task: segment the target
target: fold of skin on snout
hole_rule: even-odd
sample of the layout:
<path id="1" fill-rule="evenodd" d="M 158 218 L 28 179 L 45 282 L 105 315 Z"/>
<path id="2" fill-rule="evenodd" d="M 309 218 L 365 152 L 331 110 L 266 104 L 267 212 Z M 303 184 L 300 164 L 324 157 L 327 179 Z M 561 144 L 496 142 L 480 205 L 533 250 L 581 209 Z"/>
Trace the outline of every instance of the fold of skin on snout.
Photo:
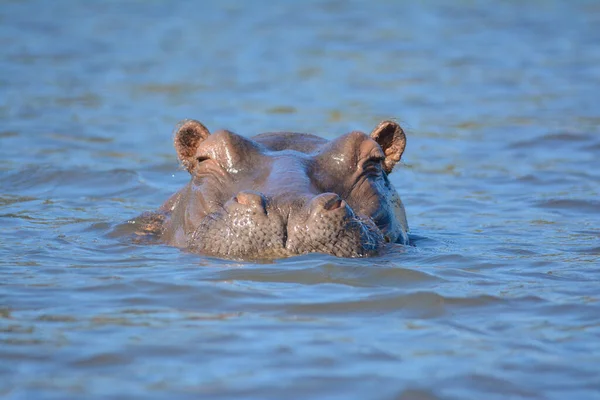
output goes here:
<path id="1" fill-rule="evenodd" d="M 406 140 L 403 130 L 394 121 L 383 121 L 368 135 L 361 132 L 351 132 L 330 142 L 315 135 L 292 133 L 268 133 L 246 138 L 229 131 L 211 132 L 196 120 L 185 120 L 175 129 L 174 142 L 180 160 L 191 176 L 190 182 L 172 197 L 156 212 L 162 216 L 157 234 L 168 244 L 206 255 L 234 259 L 278 258 L 314 252 L 329 254 L 340 257 L 363 257 L 378 254 L 387 242 L 408 243 L 406 215 L 400 198 L 387 176 L 401 158 Z"/>

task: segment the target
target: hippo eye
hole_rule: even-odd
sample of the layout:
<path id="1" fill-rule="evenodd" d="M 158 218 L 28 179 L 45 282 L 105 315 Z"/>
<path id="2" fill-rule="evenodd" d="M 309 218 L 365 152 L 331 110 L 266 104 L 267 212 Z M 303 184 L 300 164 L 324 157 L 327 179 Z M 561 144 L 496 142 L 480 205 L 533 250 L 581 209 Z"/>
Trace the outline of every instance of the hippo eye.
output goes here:
<path id="1" fill-rule="evenodd" d="M 382 162 L 384 161 L 384 157 L 378 156 L 373 156 L 375 157 L 371 157 L 364 163 L 363 168 L 364 173 L 372 175 L 379 175 L 382 171 Z"/>
<path id="2" fill-rule="evenodd" d="M 196 159 L 199 164 L 205 161 L 210 160 L 210 157 L 202 156 L 198 157 L 196 158 L 198 159 Z"/>

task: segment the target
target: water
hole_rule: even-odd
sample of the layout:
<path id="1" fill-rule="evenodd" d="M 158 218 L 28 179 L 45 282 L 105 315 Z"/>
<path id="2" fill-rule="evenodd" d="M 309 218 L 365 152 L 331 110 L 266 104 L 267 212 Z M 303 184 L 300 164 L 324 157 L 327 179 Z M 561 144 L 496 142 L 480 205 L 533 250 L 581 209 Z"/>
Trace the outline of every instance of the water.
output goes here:
<path id="1" fill-rule="evenodd" d="M 600 217 L 600 84 L 600 7 L 596 1 L 458 2 L 326 1 L 284 2 L 48 1 L 2 1 L 0 16 L 0 394 L 9 399 L 150 398 L 529 399 L 600 398 Z M 316 254 L 258 264 L 205 258 L 162 245 L 137 245 L 109 235 L 116 224 L 158 206 L 188 180 L 172 150 L 171 131 L 177 120 L 196 117 L 212 129 L 227 128 L 246 135 L 273 130 L 313 131 L 329 138 L 354 129 L 370 130 L 380 119 L 396 117 L 409 134 L 404 162 L 391 177 L 405 203 L 416 247 L 395 246 L 387 255 L 370 259 L 341 259 Z"/>

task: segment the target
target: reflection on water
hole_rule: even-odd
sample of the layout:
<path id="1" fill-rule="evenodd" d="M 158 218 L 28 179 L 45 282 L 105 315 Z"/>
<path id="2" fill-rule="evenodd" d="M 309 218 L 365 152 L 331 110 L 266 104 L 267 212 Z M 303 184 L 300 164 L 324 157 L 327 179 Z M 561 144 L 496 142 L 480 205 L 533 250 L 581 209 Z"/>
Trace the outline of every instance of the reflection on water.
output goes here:
<path id="1" fill-rule="evenodd" d="M 595 398 L 600 394 L 600 313 L 597 282 L 600 277 L 600 138 L 597 93 L 600 80 L 600 6 L 591 0 L 490 4 L 483 2 L 337 2 L 47 2 L 5 1 L 0 9 L 0 279 L 0 393 L 8 398 L 199 398 L 473 398 Z M 171 130 L 178 119 L 196 117 L 212 129 L 226 128 L 248 135 L 264 131 L 287 130 L 315 132 L 330 138 L 354 129 L 367 130 L 382 118 L 396 118 L 409 132 L 404 162 L 391 177 L 406 206 L 415 247 L 392 246 L 386 254 L 372 259 L 341 259 L 315 254 L 263 263 L 243 263 L 202 257 L 165 246 L 133 244 L 110 235 L 115 224 L 157 206 L 187 181 L 171 147 Z"/>

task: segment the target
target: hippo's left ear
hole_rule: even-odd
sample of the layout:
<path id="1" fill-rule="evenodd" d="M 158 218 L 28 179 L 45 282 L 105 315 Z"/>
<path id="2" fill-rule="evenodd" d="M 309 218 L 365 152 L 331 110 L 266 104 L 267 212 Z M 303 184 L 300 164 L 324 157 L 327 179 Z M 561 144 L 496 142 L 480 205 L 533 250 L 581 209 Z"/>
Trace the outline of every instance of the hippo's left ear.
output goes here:
<path id="1" fill-rule="evenodd" d="M 190 172 L 191 172 L 195 165 L 197 149 L 201 142 L 205 140 L 210 134 L 209 130 L 202 124 L 196 120 L 188 119 L 189 120 L 184 120 L 176 125 L 174 137 L 174 144 L 178 157 L 185 168 Z"/>
<path id="2" fill-rule="evenodd" d="M 393 121 L 388 120 L 380 122 L 377 127 L 371 132 L 370 137 L 379 144 L 384 152 L 385 156 L 383 163 L 383 168 L 385 172 L 389 174 L 398 161 L 400 160 L 405 148 L 406 142 L 406 136 L 400 125 Z"/>

